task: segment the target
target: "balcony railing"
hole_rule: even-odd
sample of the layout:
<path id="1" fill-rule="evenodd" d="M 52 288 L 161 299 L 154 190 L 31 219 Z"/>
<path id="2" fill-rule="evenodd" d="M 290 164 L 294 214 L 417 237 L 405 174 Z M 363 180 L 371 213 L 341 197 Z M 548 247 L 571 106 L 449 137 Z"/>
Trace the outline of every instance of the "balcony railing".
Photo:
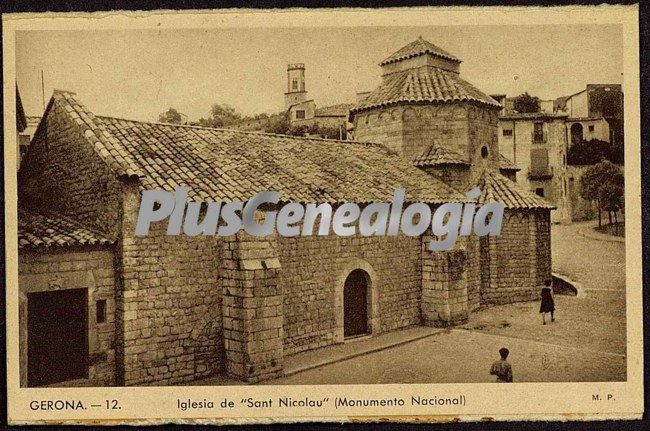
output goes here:
<path id="1" fill-rule="evenodd" d="M 546 166 L 546 167 L 529 168 L 528 173 L 528 178 L 532 180 L 547 180 L 553 178 L 553 167 Z"/>
<path id="2" fill-rule="evenodd" d="M 539 132 L 535 132 L 534 130 L 531 134 L 531 138 L 533 143 L 546 143 L 547 141 L 547 135 L 545 131 Z"/>

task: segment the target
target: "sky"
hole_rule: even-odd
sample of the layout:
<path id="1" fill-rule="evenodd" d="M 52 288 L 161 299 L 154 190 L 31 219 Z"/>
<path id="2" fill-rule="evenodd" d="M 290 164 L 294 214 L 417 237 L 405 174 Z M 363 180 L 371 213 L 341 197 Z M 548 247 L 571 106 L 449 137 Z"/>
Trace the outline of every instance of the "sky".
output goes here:
<path id="1" fill-rule="evenodd" d="M 575 25 L 499 26 L 368 27 L 340 28 L 264 28 L 98 31 L 23 31 L 16 33 L 16 67 L 17 81 L 26 115 L 41 115 L 43 110 L 41 76 L 43 70 L 46 104 L 54 88 L 77 92 L 78 99 L 96 114 L 154 122 L 160 113 L 173 106 L 192 120 L 208 116 L 212 103 L 229 104 L 244 115 L 279 112 L 283 109 L 287 82 L 286 67 L 288 63 L 305 63 L 307 94 L 319 107 L 354 101 L 356 92 L 373 90 L 381 81 L 379 62 L 419 36 L 441 47 L 462 60 L 460 76 L 486 93 L 513 96 L 526 91 L 543 99 L 551 99 L 580 91 L 589 83 L 623 83 L 623 38 L 621 26 L 611 25 Z"/>

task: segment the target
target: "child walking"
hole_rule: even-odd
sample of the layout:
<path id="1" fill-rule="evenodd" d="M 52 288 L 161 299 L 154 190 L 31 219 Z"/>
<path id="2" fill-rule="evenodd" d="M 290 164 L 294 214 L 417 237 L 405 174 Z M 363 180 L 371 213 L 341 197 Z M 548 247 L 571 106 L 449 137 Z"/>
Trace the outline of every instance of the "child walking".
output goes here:
<path id="1" fill-rule="evenodd" d="M 545 283 L 545 285 L 542 289 L 541 294 L 541 299 L 540 312 L 543 318 L 543 325 L 546 325 L 546 321 L 545 319 L 546 313 L 550 313 L 551 317 L 551 322 L 554 322 L 554 310 L 555 312 L 554 300 L 552 290 L 552 280 L 548 279 Z"/>

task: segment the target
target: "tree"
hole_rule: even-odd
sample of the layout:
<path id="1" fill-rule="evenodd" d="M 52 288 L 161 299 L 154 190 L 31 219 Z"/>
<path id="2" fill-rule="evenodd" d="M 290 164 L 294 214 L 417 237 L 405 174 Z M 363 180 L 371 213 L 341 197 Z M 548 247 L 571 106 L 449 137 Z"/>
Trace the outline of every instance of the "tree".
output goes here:
<path id="1" fill-rule="evenodd" d="M 526 92 L 516 97 L 513 100 L 513 109 L 520 113 L 534 113 L 540 111 L 540 101 L 538 97 L 532 96 Z"/>
<path id="2" fill-rule="evenodd" d="M 264 127 L 264 131 L 268 133 L 279 134 L 289 134 L 289 128 L 290 130 L 289 122 L 285 115 L 281 114 L 271 116 Z"/>
<path id="3" fill-rule="evenodd" d="M 622 200 L 619 200 L 619 205 L 615 205 L 617 191 L 612 190 L 615 186 L 621 189 L 621 194 L 624 187 L 624 178 L 622 170 L 617 166 L 607 160 L 603 160 L 587 169 L 582 176 L 580 194 L 583 199 L 597 203 L 599 227 L 602 226 L 601 210 L 614 211 L 610 208 L 618 207 L 617 211 L 622 208 Z M 600 191 L 604 188 L 604 191 Z"/>
<path id="4" fill-rule="evenodd" d="M 221 105 L 219 104 L 213 104 L 210 111 L 210 117 L 206 119 L 204 118 L 199 119 L 199 125 L 206 127 L 223 128 L 232 125 L 241 121 L 242 117 L 234 108 L 226 104 Z"/>
<path id="5" fill-rule="evenodd" d="M 587 141 L 584 140 L 575 144 L 568 148 L 567 153 L 567 165 L 593 165 L 605 159 L 617 164 L 623 164 L 624 160 L 624 149 L 623 145 L 617 144 L 612 144 L 606 141 L 595 139 Z"/>
<path id="6" fill-rule="evenodd" d="M 619 184 L 607 183 L 600 187 L 598 195 L 598 199 L 603 210 L 608 212 L 609 223 L 612 224 L 612 214 L 614 214 L 614 221 L 618 223 L 617 216 L 618 211 L 622 210 L 624 206 L 624 189 Z"/>
<path id="7" fill-rule="evenodd" d="M 170 107 L 168 110 L 160 114 L 158 118 L 158 121 L 162 123 L 167 123 L 180 124 L 182 120 L 181 114 L 175 109 Z"/>

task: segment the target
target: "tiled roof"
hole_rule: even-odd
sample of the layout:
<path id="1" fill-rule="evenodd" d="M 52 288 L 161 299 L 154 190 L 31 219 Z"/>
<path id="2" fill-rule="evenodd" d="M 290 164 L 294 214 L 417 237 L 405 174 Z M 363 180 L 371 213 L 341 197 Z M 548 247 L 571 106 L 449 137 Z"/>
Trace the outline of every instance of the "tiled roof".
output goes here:
<path id="1" fill-rule="evenodd" d="M 455 164 L 470 165 L 469 161 L 461 155 L 455 152 L 435 144 L 432 144 L 413 160 L 413 165 L 420 167 L 431 166 L 443 164 Z"/>
<path id="2" fill-rule="evenodd" d="M 95 151 L 108 165 L 110 168 L 120 176 L 142 176 L 142 174 L 137 168 L 134 162 L 130 157 L 107 130 L 103 123 L 91 112 L 83 105 L 78 102 L 75 97 L 75 93 L 59 90 L 55 90 L 50 103 L 61 103 L 64 108 L 72 119 L 83 129 L 83 134 L 88 141 L 92 144 Z"/>
<path id="3" fill-rule="evenodd" d="M 492 171 L 487 170 L 482 173 L 477 184 L 481 191 L 477 203 L 482 204 L 488 202 L 502 202 L 506 208 L 515 209 L 554 209 L 555 207 L 539 196 L 532 192 L 526 190 L 502 175 Z"/>
<path id="4" fill-rule="evenodd" d="M 501 105 L 489 96 L 485 94 L 463 79 L 456 73 L 444 70 L 436 67 L 428 66 L 410 69 L 384 76 L 383 83 L 350 111 L 356 112 L 376 107 L 387 106 L 403 102 L 417 103 L 428 102 L 456 102 L 463 101 L 474 102 L 500 109 Z"/>
<path id="5" fill-rule="evenodd" d="M 453 55 L 432 43 L 425 40 L 421 36 L 418 39 L 408 44 L 388 57 L 379 64 L 383 65 L 425 54 L 430 54 L 450 60 L 460 63 L 462 61 Z"/>
<path id="6" fill-rule="evenodd" d="M 315 116 L 348 116 L 349 110 L 353 108 L 355 104 L 353 103 L 342 103 L 344 104 L 339 104 L 326 107 L 318 108 L 315 111 Z"/>
<path id="7" fill-rule="evenodd" d="M 323 202 L 383 202 L 392 200 L 395 189 L 405 187 L 407 200 L 434 203 L 465 200 L 464 196 L 443 182 L 435 179 L 413 166 L 396 153 L 379 144 L 341 141 L 179 125 L 142 122 L 94 115 L 77 101 L 73 93 L 56 91 L 48 111 L 54 102 L 76 122 L 96 151 L 118 175 L 138 175 L 142 189 L 161 189 L 171 191 L 182 185 L 190 187 L 190 200 L 246 201 L 257 192 L 270 190 L 279 192 L 282 201 Z"/>
<path id="8" fill-rule="evenodd" d="M 139 122 L 107 117 L 98 117 L 113 137 L 120 151 L 125 151 L 134 162 L 132 169 L 144 172 L 141 182 L 143 189 L 162 189 L 170 191 L 183 184 L 190 188 L 190 200 L 246 201 L 256 192 L 270 190 L 279 192 L 283 201 L 320 202 L 336 202 L 351 201 L 358 202 L 391 201 L 396 188 L 405 187 L 408 200 L 434 203 L 463 199 L 462 195 L 444 183 L 431 177 L 382 145 L 349 141 L 340 141 L 178 125 Z"/>
<path id="9" fill-rule="evenodd" d="M 82 245 L 104 245 L 113 243 L 102 234 L 89 229 L 80 225 L 76 222 L 65 218 L 58 214 L 40 212 L 30 209 L 19 207 L 18 214 L 18 242 L 19 248 Z"/>
<path id="10" fill-rule="evenodd" d="M 500 159 L 500 169 L 507 170 L 513 170 L 517 171 L 521 170 L 521 169 L 508 159 L 501 154 L 499 155 Z"/>
<path id="11" fill-rule="evenodd" d="M 433 144 L 428 147 L 418 156 L 413 159 L 414 166 L 421 167 L 432 166 L 446 164 L 471 165 L 467 158 L 458 153 L 435 144 Z M 500 154 L 500 164 L 499 168 L 505 170 L 512 170 L 519 171 L 520 169 L 504 156 Z"/>

